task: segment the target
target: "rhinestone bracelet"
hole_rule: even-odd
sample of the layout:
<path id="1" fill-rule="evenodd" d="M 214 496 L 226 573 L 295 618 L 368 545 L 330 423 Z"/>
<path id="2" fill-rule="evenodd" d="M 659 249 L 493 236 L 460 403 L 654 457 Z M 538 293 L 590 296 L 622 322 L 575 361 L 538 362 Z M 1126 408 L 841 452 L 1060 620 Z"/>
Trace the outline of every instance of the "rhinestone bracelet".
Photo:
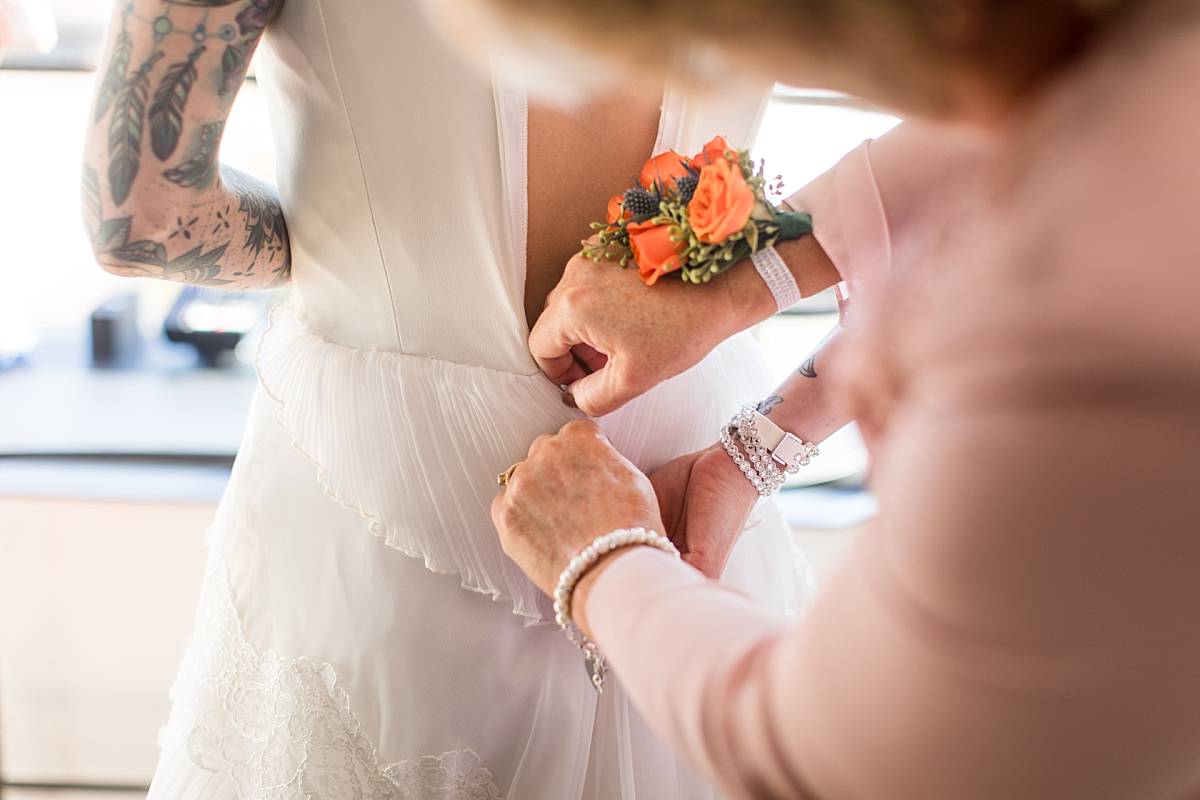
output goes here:
<path id="1" fill-rule="evenodd" d="M 778 467 L 771 454 L 763 444 L 754 418 L 756 407 L 748 404 L 742 408 L 737 418 L 737 431 L 740 442 L 747 452 L 751 464 L 765 480 L 771 492 L 781 487 L 786 480 L 786 474 Z"/>
<path id="2" fill-rule="evenodd" d="M 770 496 L 778 487 L 779 483 L 777 477 L 768 471 L 764 474 L 757 466 L 761 461 L 761 454 L 756 452 L 741 439 L 741 432 L 738 424 L 739 420 L 737 416 L 721 430 L 721 442 L 727 453 L 762 497 Z M 745 448 L 753 463 L 743 453 L 739 446 Z"/>
<path id="3" fill-rule="evenodd" d="M 786 433 L 757 413 L 756 405 L 748 404 L 741 408 L 721 431 L 720 440 L 727 453 L 762 497 L 769 496 L 782 487 L 788 475 L 797 473 L 801 467 L 807 465 L 820 453 L 817 446 Z M 776 432 L 774 438 L 779 441 L 772 445 L 775 449 L 770 451 L 764 444 L 755 418 L 761 419 Z"/>
<path id="4" fill-rule="evenodd" d="M 605 554 L 624 547 L 640 545 L 649 545 L 679 558 L 679 551 L 671 541 L 657 532 L 639 527 L 626 529 L 619 529 L 600 536 L 570 560 L 558 578 L 554 595 L 554 606 L 556 622 L 569 640 L 583 651 L 585 658 L 585 666 L 591 682 L 597 692 L 603 693 L 606 666 L 604 660 L 594 642 L 587 637 L 571 617 L 571 602 L 573 593 L 579 581 Z"/>
<path id="5" fill-rule="evenodd" d="M 756 406 L 748 404 L 741 408 L 721 431 L 721 442 L 727 453 L 762 497 L 769 497 L 780 488 L 786 479 L 785 475 L 775 464 L 769 453 L 761 444 L 753 417 Z"/>

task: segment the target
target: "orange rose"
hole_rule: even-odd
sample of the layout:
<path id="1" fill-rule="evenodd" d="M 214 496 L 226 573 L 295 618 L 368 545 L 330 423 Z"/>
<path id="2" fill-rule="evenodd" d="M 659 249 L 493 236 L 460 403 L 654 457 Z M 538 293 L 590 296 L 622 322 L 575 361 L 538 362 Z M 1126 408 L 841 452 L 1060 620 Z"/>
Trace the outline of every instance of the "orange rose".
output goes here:
<path id="1" fill-rule="evenodd" d="M 667 224 L 653 224 L 649 222 L 641 222 L 628 225 L 630 245 L 642 280 L 648 286 L 652 285 L 663 275 L 681 268 L 683 264 L 680 254 L 684 249 L 684 243 L 672 241 L 673 227 Z"/>
<path id="2" fill-rule="evenodd" d="M 691 159 L 690 163 L 693 168 L 700 169 L 705 165 L 712 164 L 719 160 L 727 160 L 725 153 L 733 150 L 724 137 L 718 135 L 705 144 L 702 152 Z"/>
<path id="3" fill-rule="evenodd" d="M 614 196 L 608 201 L 607 210 L 607 223 L 610 225 L 616 225 L 619 221 L 631 218 L 631 214 L 623 208 L 624 199 L 623 195 L 619 194 Z"/>
<path id="4" fill-rule="evenodd" d="M 743 176 L 741 168 L 723 159 L 703 167 L 696 190 L 688 206 L 689 220 L 698 240 L 707 244 L 718 244 L 744 228 L 756 203 L 756 198 Z"/>
<path id="5" fill-rule="evenodd" d="M 671 183 L 688 174 L 686 163 L 687 159 L 674 151 L 668 151 L 652 158 L 645 163 L 638 178 L 642 187 L 648 190 L 657 182 L 661 188 L 667 188 Z"/>

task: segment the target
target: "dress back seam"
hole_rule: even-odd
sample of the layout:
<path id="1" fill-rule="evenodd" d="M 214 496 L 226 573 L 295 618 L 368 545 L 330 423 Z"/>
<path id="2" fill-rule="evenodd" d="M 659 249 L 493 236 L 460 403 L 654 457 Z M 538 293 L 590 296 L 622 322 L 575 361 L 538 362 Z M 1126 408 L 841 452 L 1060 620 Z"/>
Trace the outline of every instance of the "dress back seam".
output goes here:
<path id="1" fill-rule="evenodd" d="M 391 310 L 397 350 L 403 351 L 406 349 L 400 332 L 398 311 L 380 236 L 370 187 L 363 163 L 361 147 L 340 77 L 336 60 L 333 53 L 322 0 L 314 0 L 321 25 L 322 36 L 341 107 L 343 111 L 355 150 L 355 158 L 358 164 L 380 264 L 388 294 L 389 303 Z"/>

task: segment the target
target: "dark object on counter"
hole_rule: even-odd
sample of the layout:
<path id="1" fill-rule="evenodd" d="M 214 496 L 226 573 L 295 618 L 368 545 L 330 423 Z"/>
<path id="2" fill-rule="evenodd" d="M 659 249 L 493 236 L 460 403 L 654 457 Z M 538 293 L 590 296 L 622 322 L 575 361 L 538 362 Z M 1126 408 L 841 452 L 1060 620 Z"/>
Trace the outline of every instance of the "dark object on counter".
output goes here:
<path id="1" fill-rule="evenodd" d="M 103 368 L 130 366 L 136 361 L 141 351 L 141 338 L 138 328 L 138 302 L 136 294 L 128 293 L 114 296 L 95 309 L 90 316 L 91 336 L 91 356 L 93 366 Z"/>
<path id="2" fill-rule="evenodd" d="M 204 366 L 217 366 L 223 354 L 234 350 L 238 344 L 262 319 L 267 305 L 267 294 L 260 292 L 246 292 L 224 291 L 195 287 L 185 287 L 170 310 L 164 322 L 164 332 L 169 341 L 193 345 Z"/>

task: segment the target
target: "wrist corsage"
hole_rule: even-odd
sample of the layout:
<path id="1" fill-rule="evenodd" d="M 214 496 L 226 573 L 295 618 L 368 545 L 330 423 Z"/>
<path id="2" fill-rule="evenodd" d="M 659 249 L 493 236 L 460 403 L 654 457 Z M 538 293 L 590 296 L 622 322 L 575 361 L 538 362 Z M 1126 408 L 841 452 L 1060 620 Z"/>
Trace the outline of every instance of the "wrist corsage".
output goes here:
<path id="1" fill-rule="evenodd" d="M 755 165 L 747 150 L 735 150 L 719 135 L 707 143 L 701 153 L 689 159 L 671 150 L 649 159 L 643 167 L 637 185 L 610 199 L 606 221 L 591 224 L 596 236 L 584 243 L 583 255 L 598 261 L 611 260 L 623 267 L 635 264 L 643 281 L 651 286 L 662 276 L 677 271 L 686 283 L 705 283 L 742 259 L 787 239 L 799 238 L 812 232 L 812 216 L 777 207 L 767 198 L 781 196 L 781 177 L 767 183 L 762 162 Z"/>

